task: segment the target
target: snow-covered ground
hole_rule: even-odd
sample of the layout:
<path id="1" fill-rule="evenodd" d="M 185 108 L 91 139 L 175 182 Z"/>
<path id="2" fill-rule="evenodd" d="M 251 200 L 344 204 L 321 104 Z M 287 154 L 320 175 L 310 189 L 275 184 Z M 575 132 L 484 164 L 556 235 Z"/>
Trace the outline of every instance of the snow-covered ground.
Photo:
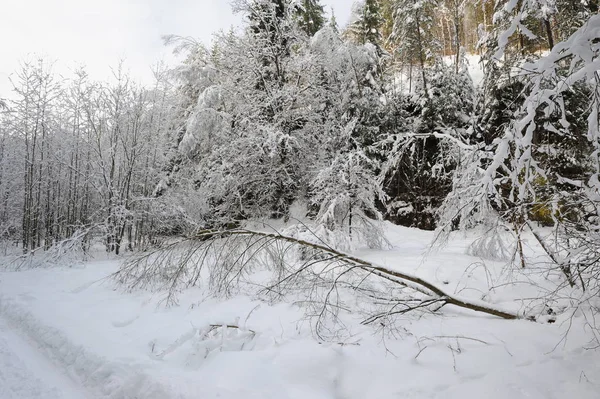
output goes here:
<path id="1" fill-rule="evenodd" d="M 64 374 L 61 369 L 57 368 L 45 357 L 41 354 L 37 346 L 21 335 L 22 331 L 9 325 L 6 320 L 0 318 L 0 399 L 21 399 L 25 398 L 48 399 L 80 399 L 89 398 L 88 394 Z"/>
<path id="2" fill-rule="evenodd" d="M 312 335 L 310 322 L 299 307 L 291 304 L 267 304 L 246 296 L 215 300 L 197 287 L 181 293 L 178 307 L 164 307 L 164 294 L 143 291 L 125 292 L 106 277 L 118 268 L 119 260 L 96 260 L 71 268 L 39 269 L 0 273 L 0 398 L 233 398 L 288 399 L 485 398 L 496 399 L 597 398 L 600 391 L 600 364 L 597 350 L 585 349 L 589 338 L 580 317 L 562 318 L 552 325 L 524 321 L 508 321 L 447 306 L 440 314 L 398 318 L 395 334 L 384 334 L 376 328 L 353 325 L 347 326 L 353 333 L 341 342 L 321 342 Z M 427 253 L 432 233 L 387 225 L 392 250 L 356 252 L 360 256 L 424 277 L 466 297 L 488 300 L 503 308 L 517 310 L 523 304 L 519 298 L 535 294 L 531 288 L 515 284 L 489 289 L 505 280 L 519 281 L 520 270 L 508 272 L 504 263 L 486 261 L 464 254 L 470 239 L 459 237 L 438 253 Z M 240 328 L 222 328 L 225 323 Z"/>
<path id="3" fill-rule="evenodd" d="M 476 54 L 469 54 L 465 57 L 468 63 L 468 70 L 475 87 L 479 87 L 483 81 L 484 77 L 484 72 L 482 66 L 480 62 L 480 56 Z"/>
<path id="4" fill-rule="evenodd" d="M 475 87 L 476 88 L 480 88 L 484 78 L 484 73 L 482 64 L 480 62 L 480 55 L 476 54 L 467 54 L 465 58 L 467 65 L 467 69 Z M 409 79 L 409 75 L 407 71 L 404 70 L 394 75 L 394 85 L 399 92 L 408 93 L 411 86 Z M 442 59 L 446 65 L 454 65 L 455 61 L 454 56 L 447 56 Z M 412 90 L 414 90 L 414 83 L 412 86 Z M 413 72 L 413 74 L 417 72 Z"/>

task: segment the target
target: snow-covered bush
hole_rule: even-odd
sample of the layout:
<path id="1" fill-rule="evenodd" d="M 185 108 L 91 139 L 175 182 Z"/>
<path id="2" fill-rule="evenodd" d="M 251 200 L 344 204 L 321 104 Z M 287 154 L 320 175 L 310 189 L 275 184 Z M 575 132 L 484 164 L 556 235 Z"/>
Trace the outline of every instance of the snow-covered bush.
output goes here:
<path id="1" fill-rule="evenodd" d="M 600 164 L 598 156 L 600 147 L 599 113 L 600 105 L 600 86 L 597 72 L 600 68 L 598 36 L 600 32 L 600 17 L 593 16 L 566 40 L 557 44 L 545 55 L 534 61 L 524 63 L 518 78 L 523 86 L 523 102 L 515 111 L 501 133 L 490 144 L 472 147 L 470 161 L 463 163 L 454 181 L 453 191 L 442 208 L 443 229 L 450 231 L 454 225 L 465 226 L 477 224 L 496 218 L 515 234 L 517 258 L 522 267 L 528 267 L 523 248 L 522 234 L 529 230 L 548 257 L 548 273 L 553 270 L 563 275 L 551 297 L 568 297 L 586 311 L 597 313 L 597 298 L 600 291 L 600 271 L 597 260 L 600 255 L 600 238 L 597 233 L 600 198 Z M 551 235 L 542 235 L 534 223 L 542 211 L 553 230 Z"/>
<path id="2" fill-rule="evenodd" d="M 320 171 L 311 184 L 311 202 L 319 209 L 314 221 L 324 229 L 325 240 L 335 248 L 348 249 L 364 243 L 371 248 L 381 247 L 382 233 L 380 225 L 382 217 L 377 206 L 378 201 L 385 201 L 385 195 L 381 189 L 375 173 L 376 167 L 373 161 L 362 152 L 356 151 L 348 153 L 342 153 L 332 160 L 332 164 Z"/>

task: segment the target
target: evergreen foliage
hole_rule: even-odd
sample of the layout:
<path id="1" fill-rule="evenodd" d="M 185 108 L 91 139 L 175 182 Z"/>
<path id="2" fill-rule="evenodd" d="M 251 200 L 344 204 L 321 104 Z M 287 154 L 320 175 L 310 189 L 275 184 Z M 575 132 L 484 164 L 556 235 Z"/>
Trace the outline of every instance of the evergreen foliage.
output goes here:
<path id="1" fill-rule="evenodd" d="M 383 21 L 381 13 L 382 11 L 379 0 L 364 0 L 363 2 L 355 3 L 352 19 L 347 30 L 347 35 L 354 41 L 359 44 L 363 44 L 370 43 L 376 45 L 380 45 L 383 39 L 381 29 Z"/>
<path id="2" fill-rule="evenodd" d="M 324 13 L 324 6 L 320 4 L 320 0 L 302 0 L 297 6 L 296 14 L 297 12 L 298 23 L 300 27 L 307 35 L 312 36 L 322 28 L 325 26 L 326 20 Z M 335 25 L 335 20 L 332 15 L 333 22 Z"/>

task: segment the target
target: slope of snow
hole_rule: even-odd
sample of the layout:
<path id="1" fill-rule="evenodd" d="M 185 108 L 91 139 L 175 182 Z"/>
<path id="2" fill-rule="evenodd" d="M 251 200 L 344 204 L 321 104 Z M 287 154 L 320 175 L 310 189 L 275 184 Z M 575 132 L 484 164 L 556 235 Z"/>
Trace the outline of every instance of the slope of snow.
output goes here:
<path id="1" fill-rule="evenodd" d="M 119 266 L 116 260 L 90 262 L 78 268 L 43 269 L 0 273 L 0 317 L 35 343 L 61 374 L 66 374 L 93 397 L 126 398 L 222 398 L 332 399 L 441 398 L 597 398 L 600 385 L 600 368 L 597 351 L 584 349 L 588 338 L 583 324 L 578 317 L 553 324 L 502 320 L 448 307 L 438 316 L 397 318 L 398 328 L 393 334 L 384 334 L 376 328 L 361 326 L 357 321 L 347 326 L 353 335 L 338 342 L 320 342 L 312 335 L 310 322 L 299 307 L 289 304 L 267 304 L 242 295 L 227 299 L 212 298 L 200 289 L 190 289 L 181 294 L 178 307 L 164 308 L 164 293 L 124 292 L 105 278 Z M 388 236 L 393 249 L 385 251 L 358 251 L 358 255 L 429 279 L 463 295 L 490 301 L 505 308 L 519 308 L 514 298 L 534 294 L 515 285 L 493 291 L 485 288 L 502 274 L 504 264 L 484 261 L 464 254 L 468 238 L 458 238 L 441 252 L 425 254 L 432 233 L 388 225 Z M 0 362 L 0 373 L 6 373 L 11 364 Z M 224 324 L 237 325 L 238 329 L 217 327 Z M 568 327 L 568 339 L 562 340 Z"/>

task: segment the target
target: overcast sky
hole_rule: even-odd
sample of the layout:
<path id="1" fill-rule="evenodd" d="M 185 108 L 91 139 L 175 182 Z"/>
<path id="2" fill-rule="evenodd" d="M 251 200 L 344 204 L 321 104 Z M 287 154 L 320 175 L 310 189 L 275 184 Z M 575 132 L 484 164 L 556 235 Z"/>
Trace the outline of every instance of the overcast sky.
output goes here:
<path id="1" fill-rule="evenodd" d="M 143 81 L 150 81 L 150 66 L 160 60 L 173 60 L 169 50 L 162 45 L 161 35 L 174 34 L 194 37 L 210 43 L 212 33 L 240 23 L 241 16 L 232 14 L 228 0 L 0 0 L 0 35 L 2 42 L 0 49 L 0 98 L 8 96 L 10 88 L 9 75 L 17 69 L 20 61 L 32 55 L 42 55 L 57 62 L 55 68 L 60 74 L 76 65 L 84 64 L 92 77 L 96 79 L 104 79 L 110 74 L 110 67 L 115 65 L 123 57 L 132 75 Z M 321 0 L 329 12 L 330 7 L 334 8 L 338 22 L 342 25 L 348 20 L 353 0 Z"/>

